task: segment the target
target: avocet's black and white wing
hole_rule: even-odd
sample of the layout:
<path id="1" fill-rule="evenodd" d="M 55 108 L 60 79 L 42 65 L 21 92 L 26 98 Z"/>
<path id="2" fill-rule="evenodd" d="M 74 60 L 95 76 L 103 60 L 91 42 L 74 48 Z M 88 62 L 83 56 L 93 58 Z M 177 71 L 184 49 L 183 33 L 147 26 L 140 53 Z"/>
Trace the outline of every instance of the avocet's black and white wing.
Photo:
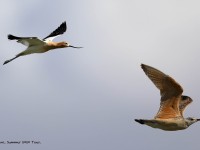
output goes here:
<path id="1" fill-rule="evenodd" d="M 66 21 L 62 23 L 59 27 L 46 37 L 42 40 L 47 41 L 49 41 L 47 40 L 51 41 L 56 37 L 64 33 L 67 29 Z"/>
<path id="2" fill-rule="evenodd" d="M 45 42 L 41 40 L 36 37 L 20 37 L 9 34 L 8 37 L 9 40 L 17 40 L 17 42 L 22 44 L 28 47 L 37 45 L 41 45 L 45 44 Z"/>

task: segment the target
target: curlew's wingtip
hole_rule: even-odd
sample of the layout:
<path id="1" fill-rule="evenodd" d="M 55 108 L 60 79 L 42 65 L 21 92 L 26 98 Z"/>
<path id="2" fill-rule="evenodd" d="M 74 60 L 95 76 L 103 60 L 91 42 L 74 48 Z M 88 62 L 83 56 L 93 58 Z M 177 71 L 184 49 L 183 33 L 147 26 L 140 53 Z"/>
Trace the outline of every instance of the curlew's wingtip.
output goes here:
<path id="1" fill-rule="evenodd" d="M 142 63 L 141 64 L 141 68 L 144 69 L 146 65 Z"/>

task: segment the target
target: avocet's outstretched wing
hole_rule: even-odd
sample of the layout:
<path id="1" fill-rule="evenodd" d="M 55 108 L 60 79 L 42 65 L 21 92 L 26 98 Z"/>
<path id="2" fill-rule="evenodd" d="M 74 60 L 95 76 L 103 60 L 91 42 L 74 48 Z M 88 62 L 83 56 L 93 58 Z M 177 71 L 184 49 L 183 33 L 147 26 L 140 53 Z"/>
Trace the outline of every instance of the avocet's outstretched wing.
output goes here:
<path id="1" fill-rule="evenodd" d="M 63 22 L 59 27 L 46 37 L 42 40 L 46 41 L 50 40 L 51 41 L 56 37 L 64 33 L 67 29 L 67 27 L 66 22 Z"/>
<path id="2" fill-rule="evenodd" d="M 17 42 L 29 47 L 31 46 L 40 45 L 44 45 L 45 44 L 44 41 L 41 40 L 36 37 L 19 37 L 9 34 L 8 37 L 9 40 L 17 40 Z"/>

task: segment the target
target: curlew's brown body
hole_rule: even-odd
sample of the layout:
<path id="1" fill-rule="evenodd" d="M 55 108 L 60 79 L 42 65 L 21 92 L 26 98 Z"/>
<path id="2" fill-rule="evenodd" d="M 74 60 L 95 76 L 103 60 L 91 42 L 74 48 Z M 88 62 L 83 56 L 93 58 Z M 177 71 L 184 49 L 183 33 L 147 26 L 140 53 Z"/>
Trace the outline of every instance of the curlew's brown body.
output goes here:
<path id="1" fill-rule="evenodd" d="M 154 84 L 160 91 L 161 97 L 160 107 L 158 112 L 154 118 L 154 119 L 147 120 L 149 119 L 135 119 L 136 122 L 147 125 L 151 127 L 169 131 L 182 130 L 187 128 L 192 124 L 198 121 L 200 121 L 200 119 L 190 118 L 192 117 L 186 118 L 183 117 L 183 112 L 188 105 L 193 101 L 190 97 L 182 95 L 183 91 L 182 87 L 177 83 L 174 79 L 160 71 L 150 66 L 142 64 L 141 66 L 145 73 Z"/>

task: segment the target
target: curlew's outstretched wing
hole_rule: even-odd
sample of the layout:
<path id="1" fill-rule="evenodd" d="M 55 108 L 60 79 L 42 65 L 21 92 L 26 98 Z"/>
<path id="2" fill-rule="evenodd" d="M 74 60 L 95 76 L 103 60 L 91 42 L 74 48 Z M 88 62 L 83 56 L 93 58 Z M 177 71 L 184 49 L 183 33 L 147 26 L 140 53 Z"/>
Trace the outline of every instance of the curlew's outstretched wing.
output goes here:
<path id="1" fill-rule="evenodd" d="M 165 119 L 179 117 L 181 116 L 179 109 L 179 105 L 181 97 L 181 95 L 183 91 L 182 87 L 177 83 L 174 79 L 160 71 L 150 66 L 142 64 L 141 66 L 145 73 L 158 89 L 160 90 L 161 98 L 160 108 L 156 116 L 155 115 L 155 119 L 160 118 Z"/>
<path id="2" fill-rule="evenodd" d="M 50 40 L 51 41 L 56 37 L 64 33 L 67 29 L 67 27 L 66 22 L 63 22 L 59 27 L 46 37 L 42 40 Z"/>

